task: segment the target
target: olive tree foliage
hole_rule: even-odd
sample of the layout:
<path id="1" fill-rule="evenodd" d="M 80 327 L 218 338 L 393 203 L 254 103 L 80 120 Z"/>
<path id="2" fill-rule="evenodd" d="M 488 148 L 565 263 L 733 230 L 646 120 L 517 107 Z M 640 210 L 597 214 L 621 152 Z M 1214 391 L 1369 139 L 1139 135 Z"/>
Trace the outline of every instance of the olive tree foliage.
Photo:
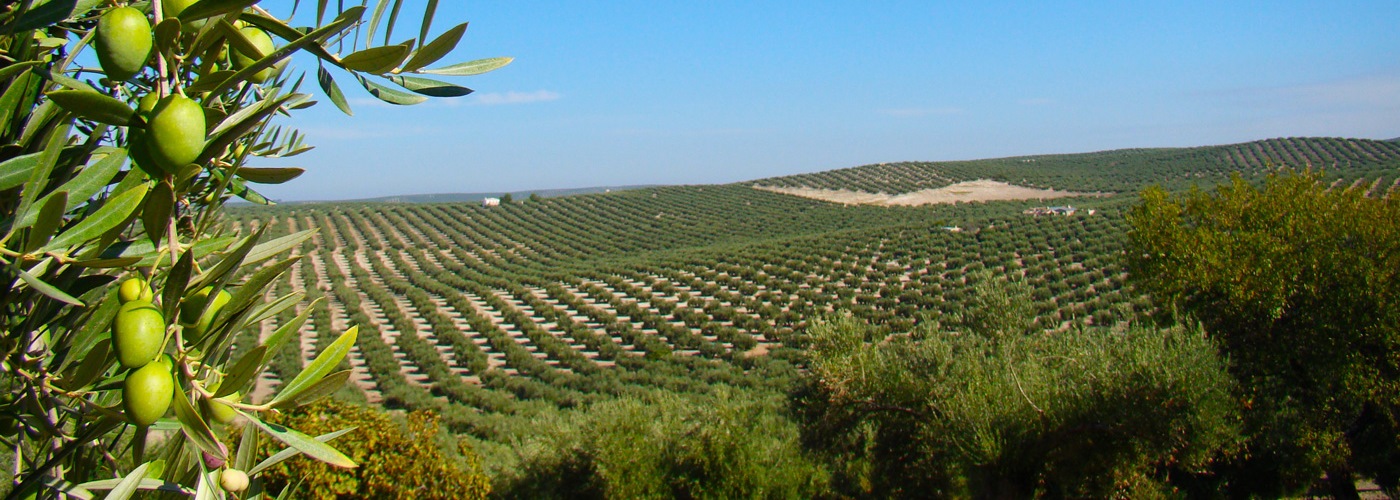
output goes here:
<path id="1" fill-rule="evenodd" d="M 241 498 L 261 495 L 257 472 L 298 453 L 346 468 L 356 465 L 327 442 L 346 430 L 313 438 L 288 427 L 265 423 L 262 416 L 307 403 L 345 384 L 349 372 L 335 370 L 355 342 L 354 328 L 343 334 L 265 402 L 244 399 L 272 354 L 296 335 L 311 308 L 235 360 L 229 356 L 236 337 L 257 343 L 257 325 L 299 304 L 301 292 L 265 299 L 271 284 L 298 259 L 284 254 L 310 236 L 309 231 L 260 242 L 260 231 L 230 235 L 219 221 L 223 201 L 234 196 L 256 203 L 269 203 L 251 186 L 292 180 L 302 169 L 251 167 L 255 159 L 289 157 L 309 149 L 300 133 L 274 123 L 274 118 L 314 104 L 298 77 L 283 64 L 296 52 L 318 59 L 318 82 L 326 97 L 348 113 L 347 100 L 329 70 L 350 75 L 373 96 L 393 104 L 412 104 L 434 96 L 464 96 L 470 89 L 413 74 L 472 75 L 504 65 L 510 59 L 496 58 L 430 68 L 455 48 L 467 25 L 459 24 L 428 40 L 437 1 L 428 1 L 416 39 L 391 43 L 403 0 L 381 0 L 371 8 L 326 0 L 293 3 L 316 20 L 312 26 L 293 26 L 250 0 L 19 0 L 0 4 L 0 285 L 1 441 L 15 461 L 11 496 L 88 498 L 108 489 L 113 499 L 152 489 L 210 499 L 241 490 Z M 114 282 L 131 276 L 152 287 L 150 294 L 132 293 L 147 306 L 136 326 L 155 326 L 151 353 L 171 377 L 143 377 L 143 388 L 125 384 L 131 369 L 112 325 L 124 314 Z M 234 449 L 220 444 L 213 429 L 235 414 L 247 425 Z M 287 452 L 258 457 L 259 442 L 276 442 Z M 96 28 L 118 10 L 126 17 L 118 28 Z M 126 393 L 141 393 L 143 402 L 134 405 Z M 237 476 L 252 472 L 251 486 Z"/>
<path id="2" fill-rule="evenodd" d="M 1229 356 L 1231 372 L 1239 382 L 1245 407 L 1248 452 L 1222 470 L 1233 471 L 1231 488 L 1243 494 L 1274 496 L 1298 492 L 1326 472 L 1336 496 L 1355 496 L 1352 475 L 1360 472 L 1393 492 L 1400 483 L 1400 271 L 1400 202 L 1366 197 L 1363 190 L 1328 188 L 1318 172 L 1306 171 L 1271 174 L 1261 188 L 1237 178 L 1212 192 L 1196 190 L 1178 197 L 1156 188 L 1146 190 L 1130 216 L 1129 275 L 1166 308 L 1203 325 Z"/>
<path id="3" fill-rule="evenodd" d="M 830 455 L 836 489 L 854 496 L 1024 498 L 1042 495 L 1091 498 L 1160 496 L 1177 487 L 1175 483 L 1203 472 L 1214 457 L 1232 449 L 1236 434 L 1229 378 L 1214 345 L 1197 330 L 1135 327 L 1087 329 L 1051 333 L 1028 331 L 1029 318 L 993 320 L 996 311 L 966 311 L 958 325 L 980 325 L 983 329 L 924 325 L 912 333 L 886 336 L 850 317 L 828 318 L 811 326 L 810 377 L 793 398 L 807 444 Z M 1013 304 L 1009 299 L 1027 294 L 1016 282 L 986 278 L 975 286 L 970 304 Z M 1015 316 L 1016 308 L 1001 311 Z"/>

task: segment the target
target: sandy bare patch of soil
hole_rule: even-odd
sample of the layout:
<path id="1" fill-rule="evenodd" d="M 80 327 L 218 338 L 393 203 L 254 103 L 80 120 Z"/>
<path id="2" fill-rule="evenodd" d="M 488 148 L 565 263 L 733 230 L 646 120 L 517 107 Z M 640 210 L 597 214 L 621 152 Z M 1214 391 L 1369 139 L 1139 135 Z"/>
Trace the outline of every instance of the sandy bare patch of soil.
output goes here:
<path id="1" fill-rule="evenodd" d="M 912 206 L 932 204 L 950 204 L 962 202 L 973 202 L 1044 199 L 1083 196 L 1108 196 L 1112 193 L 1091 193 L 1030 188 L 991 180 L 977 180 L 963 182 L 935 189 L 930 189 L 897 195 L 841 190 L 753 186 L 757 189 L 844 204 L 864 204 L 894 206 Z"/>

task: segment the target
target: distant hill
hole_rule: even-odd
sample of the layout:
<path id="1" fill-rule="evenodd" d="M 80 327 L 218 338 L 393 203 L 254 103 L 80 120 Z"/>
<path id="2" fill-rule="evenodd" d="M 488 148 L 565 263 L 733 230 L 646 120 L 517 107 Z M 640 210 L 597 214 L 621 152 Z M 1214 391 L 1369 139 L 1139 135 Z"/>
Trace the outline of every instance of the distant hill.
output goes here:
<path id="1" fill-rule="evenodd" d="M 1341 138 L 1279 138 L 1237 144 L 1183 148 L 1128 149 L 1089 153 L 1045 155 L 963 161 L 885 163 L 812 173 L 754 180 L 745 184 L 774 188 L 806 188 L 846 190 L 894 195 L 944 187 L 961 182 L 983 179 L 1000 181 L 1021 186 L 1090 192 L 1135 192 L 1153 183 L 1169 186 L 1185 185 L 1203 181 L 1213 183 L 1236 172 L 1246 176 L 1258 176 L 1282 166 L 1321 168 L 1330 176 L 1352 178 L 1400 168 L 1400 142 Z"/>
<path id="2" fill-rule="evenodd" d="M 500 198 L 505 192 L 478 192 L 476 193 L 448 193 L 401 195 L 361 199 L 307 202 L 284 202 L 284 204 L 311 203 L 458 203 L 464 202 L 477 203 L 488 197 Z M 627 186 L 604 186 L 568 189 L 554 189 L 510 192 L 511 196 L 518 200 L 526 199 L 533 193 L 545 198 L 641 189 L 656 186 L 650 185 L 629 185 Z"/>

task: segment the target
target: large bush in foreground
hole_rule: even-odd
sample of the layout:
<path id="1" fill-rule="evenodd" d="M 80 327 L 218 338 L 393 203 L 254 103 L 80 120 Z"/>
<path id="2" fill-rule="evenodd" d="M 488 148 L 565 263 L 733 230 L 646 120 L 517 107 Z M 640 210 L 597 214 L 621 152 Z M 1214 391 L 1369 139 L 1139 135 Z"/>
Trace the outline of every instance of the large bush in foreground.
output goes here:
<path id="1" fill-rule="evenodd" d="M 1092 329 L 1050 334 L 987 330 L 946 331 L 928 326 L 907 336 L 871 337 L 871 328 L 847 317 L 818 322 L 810 330 L 812 342 L 811 377 L 794 400 L 803 416 L 804 439 L 839 463 L 837 486 L 852 495 L 1024 498 L 1040 495 L 1076 497 L 1153 496 L 1170 492 L 1174 478 L 1199 474 L 1218 453 L 1229 450 L 1235 434 L 1229 378 L 1213 344 L 1197 330 L 1134 328 L 1118 331 Z M 982 283 L 975 293 L 999 295 L 1015 285 Z M 1027 321 L 966 321 L 962 324 L 1023 326 Z M 991 299 L 971 301 L 993 305 L 1006 301 Z M 988 318 L 978 312 L 963 318 Z"/>
<path id="2" fill-rule="evenodd" d="M 465 444 L 440 431 L 438 416 L 426 411 L 413 411 L 398 419 L 381 409 L 328 401 L 300 408 L 291 414 L 278 416 L 275 422 L 315 434 L 331 433 L 343 429 L 353 429 L 337 447 L 360 466 L 354 469 L 343 469 L 305 458 L 295 458 L 269 470 L 265 479 L 275 492 L 291 486 L 296 497 L 324 499 L 377 498 L 459 499 L 485 498 L 490 490 L 490 482 L 482 473 L 475 452 Z M 267 446 L 265 452 L 275 452 L 275 447 Z"/>
<path id="3" fill-rule="evenodd" d="M 1329 188 L 1317 172 L 1285 172 L 1269 177 L 1262 189 L 1238 178 L 1212 192 L 1198 190 L 1178 197 L 1156 188 L 1145 190 L 1142 203 L 1130 214 L 1129 275 L 1167 308 L 1202 324 L 1230 358 L 1230 372 L 1238 379 L 1248 411 L 1244 412 L 1249 451 L 1222 468 L 1232 479 L 1229 486 L 1234 493 L 1276 496 L 1300 492 L 1326 473 L 1334 496 L 1356 497 L 1353 474 L 1366 475 L 1393 492 L 1400 482 L 1400 279 L 1400 201 L 1365 197 L 1364 190 Z"/>

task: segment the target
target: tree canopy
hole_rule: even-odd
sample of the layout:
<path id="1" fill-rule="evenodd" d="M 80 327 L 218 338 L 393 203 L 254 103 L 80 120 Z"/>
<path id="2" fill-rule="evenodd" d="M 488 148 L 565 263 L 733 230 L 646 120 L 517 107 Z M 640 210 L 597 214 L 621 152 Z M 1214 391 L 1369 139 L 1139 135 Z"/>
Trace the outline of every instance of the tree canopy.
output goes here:
<path id="1" fill-rule="evenodd" d="M 1397 296 L 1400 292 L 1400 208 L 1394 199 L 1367 198 L 1362 190 L 1329 188 L 1315 171 L 1272 174 L 1261 188 L 1237 178 L 1213 192 L 1194 190 L 1178 198 L 1157 187 L 1143 192 L 1143 202 L 1128 216 L 1132 227 L 1127 253 L 1131 278 L 1180 318 L 1200 322 L 1229 355 L 1231 372 L 1242 385 L 1250 450 L 1230 465 L 1254 481 L 1231 485 L 1256 494 L 1275 495 L 1300 490 L 1325 471 L 1341 496 L 1355 495 L 1352 473 L 1373 477 L 1382 487 L 1395 489 L 1400 466 L 1395 457 L 1400 378 Z"/>

